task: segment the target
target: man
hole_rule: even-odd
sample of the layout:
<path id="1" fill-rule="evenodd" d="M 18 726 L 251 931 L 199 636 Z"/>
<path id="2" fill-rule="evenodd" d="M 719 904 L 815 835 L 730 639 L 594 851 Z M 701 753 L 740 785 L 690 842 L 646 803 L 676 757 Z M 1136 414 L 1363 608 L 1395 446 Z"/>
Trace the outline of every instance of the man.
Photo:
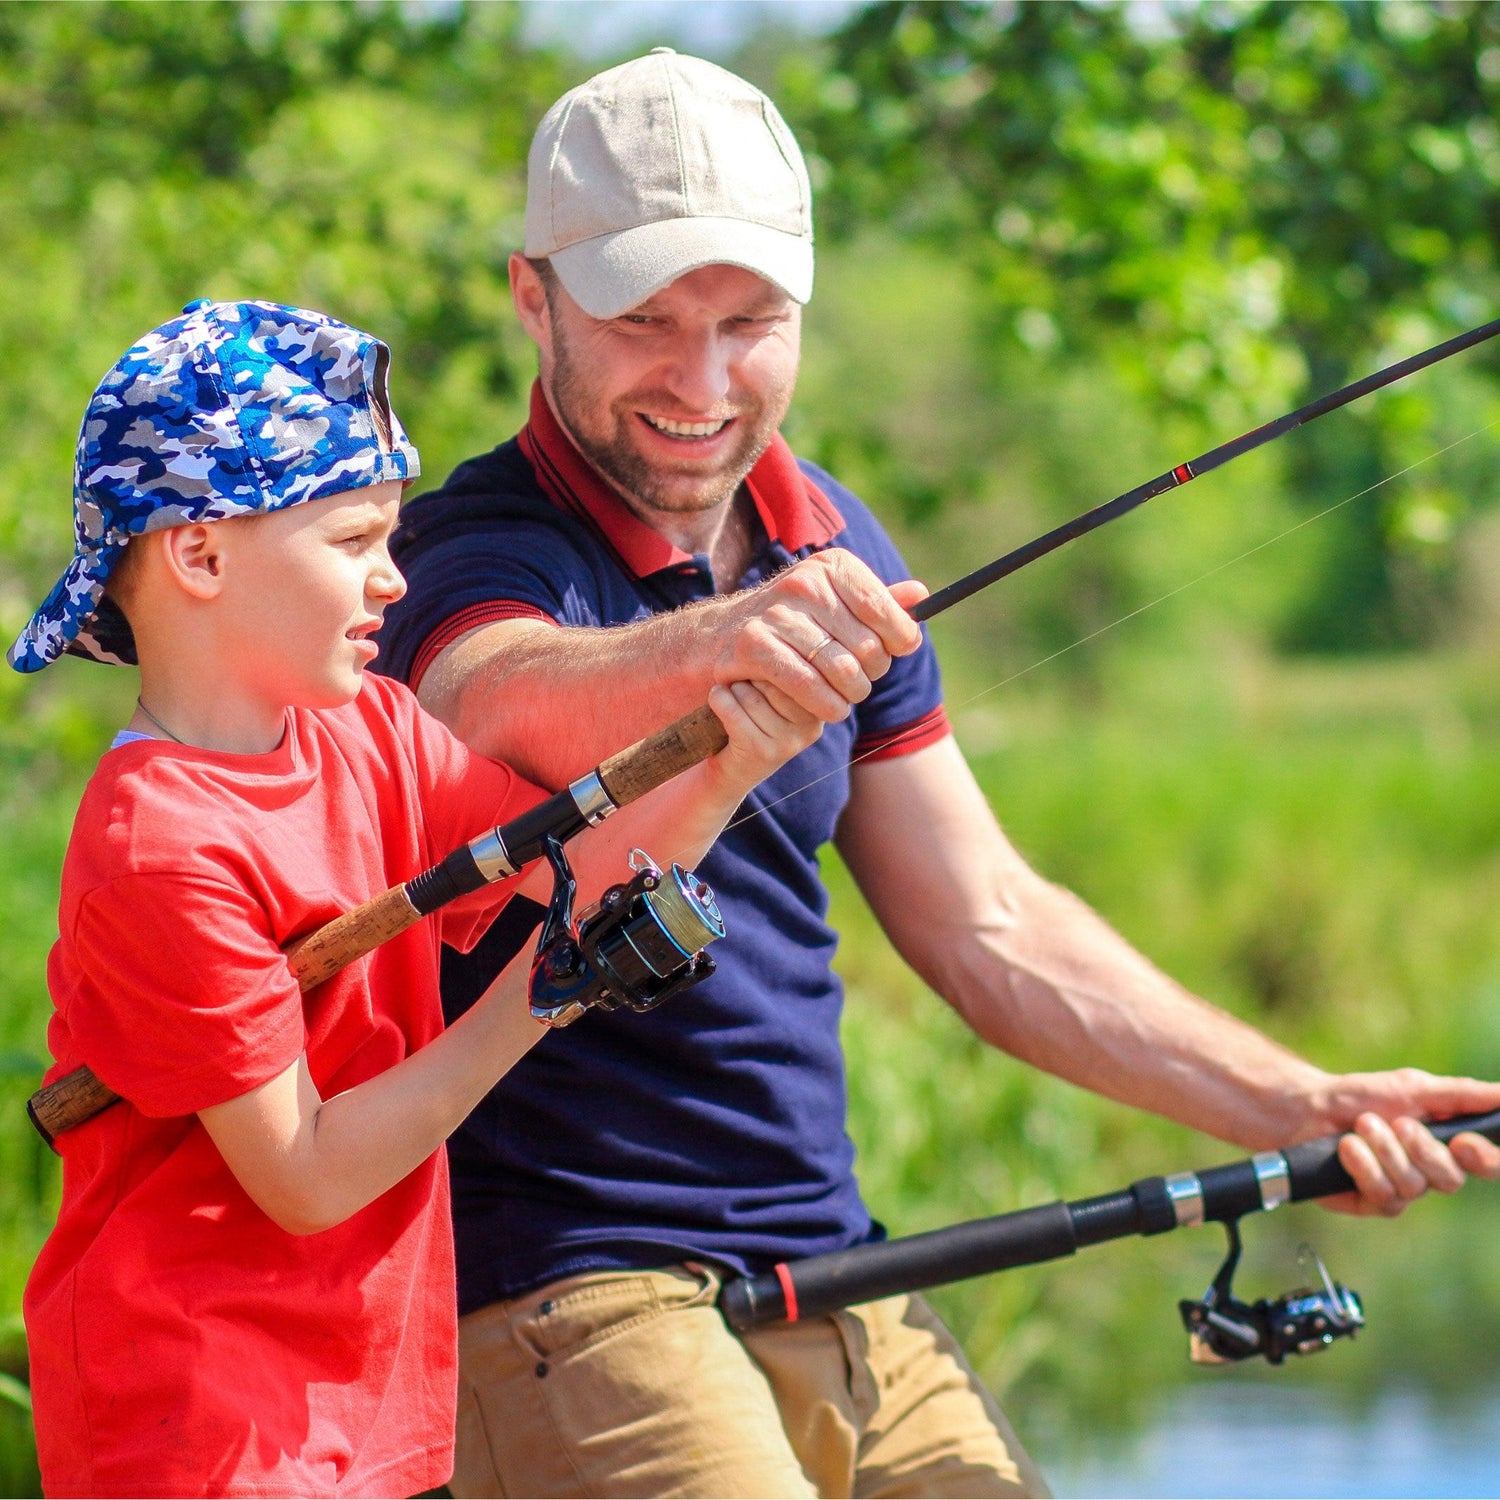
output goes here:
<path id="1" fill-rule="evenodd" d="M 793 458 L 777 434 L 796 380 L 800 308 L 813 284 L 810 193 L 798 146 L 767 98 L 713 65 L 661 49 L 574 89 L 543 119 L 531 152 L 525 254 L 511 259 L 513 299 L 541 360 L 527 428 L 409 507 L 397 548 L 412 587 L 386 631 L 385 658 L 462 737 L 546 784 L 561 785 L 603 757 L 699 705 L 711 684 L 752 676 L 827 722 L 821 739 L 761 787 L 703 866 L 726 915 L 717 977 L 679 1003 L 647 1015 L 602 1015 L 537 1047 L 451 1143 L 463 1324 L 458 1494 L 1015 1494 L 1043 1492 L 1042 1481 L 949 1335 L 917 1297 L 734 1338 L 713 1307 L 722 1276 L 857 1243 L 876 1233 L 853 1182 L 838 1034 L 840 997 L 815 854 L 832 837 L 902 956 L 990 1043 L 1075 1082 L 1256 1150 L 1343 1129 L 1353 1212 L 1395 1212 L 1429 1186 L 1452 1191 L 1467 1171 L 1500 1177 L 1500 1151 L 1473 1136 L 1443 1148 L 1413 1118 L 1496 1107 L 1500 1086 L 1418 1072 L 1330 1076 L 1170 982 L 1076 899 L 1030 871 L 1002 836 L 947 728 L 933 653 L 903 609 L 922 594 L 864 505 L 828 475 Z M 502 918 L 475 968 L 451 962 L 446 1003 L 461 1010 L 525 933 Z"/>

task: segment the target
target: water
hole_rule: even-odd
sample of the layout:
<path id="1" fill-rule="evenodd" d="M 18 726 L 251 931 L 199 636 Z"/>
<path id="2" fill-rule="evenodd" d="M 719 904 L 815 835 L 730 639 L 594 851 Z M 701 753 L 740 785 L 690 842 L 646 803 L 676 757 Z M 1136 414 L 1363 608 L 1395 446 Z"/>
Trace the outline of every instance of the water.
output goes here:
<path id="1" fill-rule="evenodd" d="M 1256 1497 L 1455 1497 L 1500 1496 L 1500 1389 L 1490 1390 L 1455 1410 L 1421 1391 L 1396 1389 L 1381 1395 L 1372 1407 L 1354 1414 L 1322 1391 L 1292 1384 L 1269 1385 L 1219 1374 L 1187 1385 L 1168 1398 L 1144 1433 L 1087 1451 L 1062 1454 L 1043 1464 L 1058 1497 Z"/>

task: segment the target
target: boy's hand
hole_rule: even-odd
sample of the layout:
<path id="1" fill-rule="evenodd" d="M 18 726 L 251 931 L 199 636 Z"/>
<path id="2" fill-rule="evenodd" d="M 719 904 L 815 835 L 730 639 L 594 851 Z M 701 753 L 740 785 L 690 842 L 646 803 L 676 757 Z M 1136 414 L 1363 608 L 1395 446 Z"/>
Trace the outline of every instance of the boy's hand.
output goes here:
<path id="1" fill-rule="evenodd" d="M 729 743 L 710 762 L 741 796 L 817 740 L 823 726 L 823 719 L 803 708 L 771 683 L 740 680 L 725 685 L 717 684 L 710 689 L 708 703 L 725 728 Z"/>

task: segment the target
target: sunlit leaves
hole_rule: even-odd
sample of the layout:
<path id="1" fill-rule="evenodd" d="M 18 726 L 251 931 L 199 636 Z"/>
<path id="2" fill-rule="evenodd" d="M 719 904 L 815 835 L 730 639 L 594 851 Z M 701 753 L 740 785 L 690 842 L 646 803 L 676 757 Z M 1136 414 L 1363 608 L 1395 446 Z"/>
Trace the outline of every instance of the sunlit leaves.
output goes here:
<path id="1" fill-rule="evenodd" d="M 930 239 L 973 275 L 1002 312 L 993 325 L 1040 359 L 1087 353 L 1106 356 L 1126 381 L 1157 401 L 1202 414 L 1233 431 L 1375 367 L 1397 321 L 1434 330 L 1427 343 L 1500 312 L 1500 7 L 1389 3 L 1201 5 L 1138 9 L 1119 4 L 1040 4 L 1006 8 L 948 1 L 870 6 L 838 35 L 829 73 L 792 72 L 792 105 L 831 170 L 823 222 L 834 234 L 881 222 Z M 1336 500 L 1344 466 L 1316 470 L 1317 448 L 1305 448 L 1298 477 L 1311 505 Z M 1384 464 L 1388 446 L 1379 421 L 1363 429 L 1374 468 Z"/>

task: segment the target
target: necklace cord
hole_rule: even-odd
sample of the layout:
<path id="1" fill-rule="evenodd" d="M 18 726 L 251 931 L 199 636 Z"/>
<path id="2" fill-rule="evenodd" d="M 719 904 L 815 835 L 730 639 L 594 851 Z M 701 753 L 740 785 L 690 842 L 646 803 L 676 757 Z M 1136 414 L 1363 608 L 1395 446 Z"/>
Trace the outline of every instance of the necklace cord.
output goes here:
<path id="1" fill-rule="evenodd" d="M 145 717 L 170 740 L 182 745 L 187 745 L 186 741 L 172 731 L 155 716 L 144 704 L 138 694 L 136 701 L 136 706 Z"/>

